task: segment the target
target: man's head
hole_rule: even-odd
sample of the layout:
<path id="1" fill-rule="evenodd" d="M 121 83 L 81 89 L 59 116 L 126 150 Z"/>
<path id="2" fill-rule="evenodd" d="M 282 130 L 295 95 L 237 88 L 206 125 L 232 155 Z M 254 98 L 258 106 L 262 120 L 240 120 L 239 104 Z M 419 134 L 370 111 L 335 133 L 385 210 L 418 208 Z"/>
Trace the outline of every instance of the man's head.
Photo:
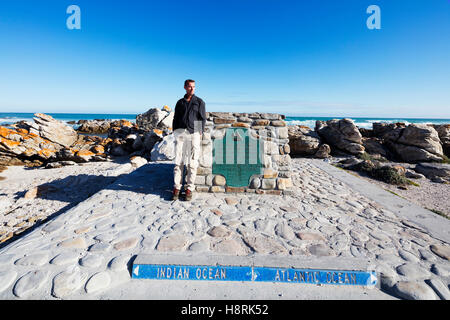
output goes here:
<path id="1" fill-rule="evenodd" d="M 195 89 L 195 81 L 190 79 L 189 79 L 185 81 L 184 87 L 186 91 L 186 94 L 190 96 L 194 95 Z"/>

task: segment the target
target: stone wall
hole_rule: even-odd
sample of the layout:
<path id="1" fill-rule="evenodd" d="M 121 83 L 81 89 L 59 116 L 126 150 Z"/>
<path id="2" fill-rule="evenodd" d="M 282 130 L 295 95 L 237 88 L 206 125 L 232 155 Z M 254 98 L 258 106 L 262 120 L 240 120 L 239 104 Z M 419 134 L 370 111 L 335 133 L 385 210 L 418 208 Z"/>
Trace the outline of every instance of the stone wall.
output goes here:
<path id="1" fill-rule="evenodd" d="M 195 183 L 197 192 L 224 192 L 233 193 L 242 192 L 262 194 L 289 194 L 293 186 L 291 178 L 291 162 L 288 129 L 284 120 L 285 116 L 278 114 L 256 113 L 243 113 L 209 112 L 201 144 L 201 154 Z M 230 186 L 224 174 L 217 173 L 218 169 L 217 161 L 213 161 L 213 148 L 217 153 L 219 139 L 223 141 L 225 135 L 236 131 L 236 139 L 241 139 L 240 135 L 248 135 L 248 141 L 253 138 L 252 145 L 259 144 L 260 148 L 257 154 L 261 168 L 252 174 L 246 186 Z M 245 158 L 241 149 L 239 157 L 249 160 L 249 155 Z M 243 152 L 249 153 L 254 149 L 250 147 Z M 228 168 L 233 169 L 234 162 Z"/>

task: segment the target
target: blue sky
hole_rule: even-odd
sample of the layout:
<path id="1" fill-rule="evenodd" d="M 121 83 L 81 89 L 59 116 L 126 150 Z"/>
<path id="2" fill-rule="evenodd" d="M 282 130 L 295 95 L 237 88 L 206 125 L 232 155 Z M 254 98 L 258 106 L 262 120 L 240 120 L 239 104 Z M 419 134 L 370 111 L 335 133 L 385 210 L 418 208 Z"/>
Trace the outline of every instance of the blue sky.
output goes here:
<path id="1" fill-rule="evenodd" d="M 141 113 L 152 107 L 173 106 L 184 94 L 183 83 L 186 78 L 196 79 L 197 95 L 205 100 L 207 111 L 272 112 L 304 116 L 397 117 L 450 118 L 450 0 L 388 0 L 322 0 L 294 1 L 238 0 L 220 1 L 214 0 L 166 1 L 46 0 L 37 1 L 0 0 L 0 112 Z M 67 6 L 77 4 L 81 10 L 81 30 L 70 30 L 66 28 Z M 381 10 L 381 30 L 369 30 L 366 25 L 368 5 L 377 4 Z"/>

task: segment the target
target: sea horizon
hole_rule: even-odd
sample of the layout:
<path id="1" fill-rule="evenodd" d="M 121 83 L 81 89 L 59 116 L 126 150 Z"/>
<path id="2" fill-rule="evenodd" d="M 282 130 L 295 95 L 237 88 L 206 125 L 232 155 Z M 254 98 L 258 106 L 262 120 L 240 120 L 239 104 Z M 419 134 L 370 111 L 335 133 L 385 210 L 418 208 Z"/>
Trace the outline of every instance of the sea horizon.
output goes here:
<path id="1" fill-rule="evenodd" d="M 413 123 L 440 124 L 450 124 L 450 119 L 446 118 L 419 118 L 397 117 L 364 117 L 342 116 L 308 116 L 294 115 L 287 115 L 285 120 L 288 125 L 303 125 L 314 129 L 317 120 L 325 121 L 333 119 L 343 119 L 345 118 L 352 119 L 359 128 L 372 129 L 372 123 L 377 122 L 395 123 L 402 122 L 407 125 Z M 119 120 L 121 119 L 135 121 L 138 113 L 45 113 L 60 121 L 67 122 L 72 121 L 101 119 L 110 120 Z M 33 121 L 34 113 L 22 113 L 0 112 L 0 126 L 9 126 L 19 121 Z"/>

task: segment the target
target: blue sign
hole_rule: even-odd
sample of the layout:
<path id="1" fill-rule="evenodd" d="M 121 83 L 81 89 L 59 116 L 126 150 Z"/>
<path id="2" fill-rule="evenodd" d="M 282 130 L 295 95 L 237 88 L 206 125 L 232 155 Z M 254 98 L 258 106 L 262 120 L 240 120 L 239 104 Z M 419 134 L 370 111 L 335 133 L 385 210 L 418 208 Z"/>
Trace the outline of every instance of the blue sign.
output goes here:
<path id="1" fill-rule="evenodd" d="M 377 276 L 375 271 L 352 271 L 282 268 L 259 267 L 249 266 L 216 266 L 194 265 L 170 265 L 134 264 L 132 271 L 132 278 L 137 279 L 181 280 L 233 281 L 272 282 L 318 284 L 341 285 L 372 286 L 377 285 Z"/>

